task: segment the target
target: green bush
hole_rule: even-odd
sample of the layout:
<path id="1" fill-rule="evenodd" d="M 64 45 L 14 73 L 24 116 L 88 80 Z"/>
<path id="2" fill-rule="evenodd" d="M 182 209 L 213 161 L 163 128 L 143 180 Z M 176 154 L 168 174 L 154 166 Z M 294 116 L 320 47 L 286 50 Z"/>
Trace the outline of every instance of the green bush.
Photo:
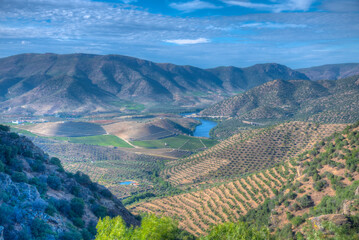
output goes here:
<path id="1" fill-rule="evenodd" d="M 93 183 L 92 182 L 89 177 L 89 176 L 78 171 L 77 171 L 75 175 L 75 178 L 78 183 L 85 186 L 89 186 Z"/>
<path id="2" fill-rule="evenodd" d="M 84 212 L 84 201 L 82 199 L 78 198 L 73 198 L 70 203 L 71 209 L 76 215 L 76 216 L 81 217 L 83 216 Z"/>
<path id="3" fill-rule="evenodd" d="M 75 230 L 70 230 L 72 231 L 65 232 L 60 235 L 59 240 L 73 240 L 82 239 L 82 237 L 80 233 L 79 232 Z"/>
<path id="4" fill-rule="evenodd" d="M 30 168 L 31 166 L 32 171 L 39 172 L 44 172 L 46 168 L 42 161 L 38 160 L 34 160 L 34 161 L 30 163 Z"/>
<path id="5" fill-rule="evenodd" d="M 32 235 L 36 238 L 45 238 L 47 235 L 52 233 L 50 226 L 44 221 L 40 219 L 36 218 L 31 222 L 31 223 L 30 227 Z"/>
<path id="6" fill-rule="evenodd" d="M 242 222 L 237 222 L 239 223 L 225 223 L 217 226 L 212 229 L 208 235 L 200 238 L 202 240 L 219 240 L 217 239 L 226 240 L 230 240 L 234 239 L 239 240 L 251 240 L 249 239 L 258 240 L 265 240 L 270 239 L 270 234 L 268 229 L 266 228 L 262 228 L 259 230 L 256 228 L 247 224 Z"/>
<path id="7" fill-rule="evenodd" d="M 303 217 L 299 216 L 295 216 L 291 221 L 294 226 L 297 227 L 306 221 L 305 220 Z"/>
<path id="8" fill-rule="evenodd" d="M 83 218 L 77 217 L 73 218 L 72 217 L 72 221 L 75 226 L 79 228 L 84 228 L 85 224 L 83 220 L 81 219 Z"/>
<path id="9" fill-rule="evenodd" d="M 96 216 L 99 218 L 105 218 L 103 217 L 107 216 L 107 208 L 103 206 L 98 204 L 94 204 L 92 207 L 92 211 L 95 215 Z"/>
<path id="10" fill-rule="evenodd" d="M 166 217 L 162 217 L 160 218 L 154 215 L 146 215 L 143 219 L 140 227 L 127 227 L 125 222 L 120 216 L 113 218 L 106 217 L 98 221 L 97 227 L 97 231 L 96 240 L 115 240 L 119 239 L 124 240 L 167 240 L 194 239 L 189 234 L 185 234 L 178 228 L 178 224 L 171 219 Z"/>
<path id="11" fill-rule="evenodd" d="M 306 208 L 310 207 L 314 205 L 314 201 L 312 200 L 311 196 L 307 195 L 302 196 L 304 197 L 298 198 L 297 197 L 297 201 L 299 205 L 300 206 L 302 207 L 300 208 Z"/>
<path id="12" fill-rule="evenodd" d="M 325 180 L 321 180 L 313 183 L 313 188 L 317 191 L 321 191 L 326 187 L 328 186 L 327 182 Z"/>
<path id="13" fill-rule="evenodd" d="M 5 167 L 4 163 L 0 160 L 0 172 L 4 172 L 5 171 Z"/>
<path id="14" fill-rule="evenodd" d="M 10 132 L 8 131 L 10 131 L 10 127 L 9 126 L 1 125 L 0 126 L 0 131 Z"/>
<path id="15" fill-rule="evenodd" d="M 47 183 L 40 180 L 40 179 L 36 177 L 29 179 L 29 184 L 34 185 L 36 187 L 40 194 L 45 194 L 47 191 Z"/>
<path id="16" fill-rule="evenodd" d="M 48 186 L 55 190 L 59 190 L 61 186 L 61 179 L 55 175 L 50 175 L 47 179 Z"/>
<path id="17" fill-rule="evenodd" d="M 25 173 L 21 172 L 17 172 L 15 171 L 13 172 L 11 177 L 14 182 L 23 182 L 27 183 L 28 181 L 28 179 Z"/>

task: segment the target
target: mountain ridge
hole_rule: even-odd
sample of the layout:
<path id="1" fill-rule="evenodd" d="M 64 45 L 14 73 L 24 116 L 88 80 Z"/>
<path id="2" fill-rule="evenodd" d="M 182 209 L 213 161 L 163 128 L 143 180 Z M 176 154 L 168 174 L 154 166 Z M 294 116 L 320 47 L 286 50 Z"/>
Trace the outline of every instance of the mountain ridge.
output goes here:
<path id="1" fill-rule="evenodd" d="M 0 59 L 0 111 L 4 113 L 51 114 L 66 112 L 74 112 L 81 113 L 92 112 L 123 111 L 117 103 L 123 101 L 132 101 L 136 103 L 148 104 L 152 103 L 157 104 L 164 102 L 177 106 L 201 106 L 211 104 L 235 93 L 277 78 L 286 79 L 309 79 L 304 75 L 283 65 L 275 64 L 262 64 L 247 68 L 223 67 L 219 69 L 203 69 L 187 65 L 181 66 L 168 63 L 158 63 L 126 56 L 116 55 L 70 54 L 60 55 L 47 53 L 49 54 L 22 54 Z"/>

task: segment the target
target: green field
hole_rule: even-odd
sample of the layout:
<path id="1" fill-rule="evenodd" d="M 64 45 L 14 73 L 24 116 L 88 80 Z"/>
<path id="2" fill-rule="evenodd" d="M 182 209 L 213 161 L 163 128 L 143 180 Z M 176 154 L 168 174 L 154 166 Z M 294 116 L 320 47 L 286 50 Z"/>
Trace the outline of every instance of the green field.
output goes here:
<path id="1" fill-rule="evenodd" d="M 26 136 L 31 136 L 33 137 L 38 136 L 26 130 L 15 128 L 14 129 L 12 126 L 11 131 L 21 134 L 22 134 Z"/>
<path id="2" fill-rule="evenodd" d="M 60 138 L 62 139 L 57 138 L 55 139 L 62 140 L 67 140 L 68 142 L 75 143 L 87 144 L 91 145 L 106 146 L 122 147 L 129 148 L 133 148 L 133 147 L 123 140 L 113 135 L 99 135 L 95 136 L 82 137 L 78 137 Z"/>
<path id="3" fill-rule="evenodd" d="M 178 136 L 166 138 L 158 140 L 138 141 L 133 141 L 132 144 L 133 144 L 140 147 L 149 148 L 172 148 L 191 151 L 195 151 L 204 148 L 208 148 L 213 146 L 218 143 L 218 141 L 210 139 L 205 139 L 188 136 L 182 135 L 178 135 Z"/>

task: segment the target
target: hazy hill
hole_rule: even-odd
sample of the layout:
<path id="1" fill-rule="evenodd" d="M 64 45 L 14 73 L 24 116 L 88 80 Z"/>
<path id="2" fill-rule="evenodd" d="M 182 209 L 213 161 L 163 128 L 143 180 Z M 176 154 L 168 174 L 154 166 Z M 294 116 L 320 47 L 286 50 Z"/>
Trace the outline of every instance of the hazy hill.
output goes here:
<path id="1" fill-rule="evenodd" d="M 230 67 L 225 67 L 206 70 L 190 66 L 181 66 L 164 63 L 157 63 L 120 55 L 110 55 L 70 54 L 66 55 L 46 54 L 23 54 L 0 59 L 0 111 L 4 113 L 22 113 L 51 114 L 61 112 L 75 112 L 80 113 L 106 111 L 123 111 L 126 105 L 125 100 L 140 103 L 170 104 L 192 106 L 204 106 L 222 100 L 224 97 L 274 79 L 306 79 L 305 75 L 278 64 L 264 64 L 242 69 Z"/>
<path id="2" fill-rule="evenodd" d="M 254 87 L 273 80 L 275 79 L 290 80 L 307 80 L 309 79 L 306 75 L 293 70 L 283 65 L 278 64 L 274 63 L 270 63 L 266 64 L 257 64 L 253 66 L 245 68 L 229 67 L 221 67 L 209 69 L 206 70 L 212 73 L 216 76 L 223 81 L 223 85 L 228 89 L 235 91 L 238 91 L 238 89 L 247 90 Z"/>
<path id="3" fill-rule="evenodd" d="M 96 225 L 99 218 L 107 215 L 114 216 L 120 215 L 127 224 L 137 225 L 138 221 L 134 217 L 110 191 L 101 185 L 92 182 L 88 176 L 79 172 L 72 174 L 64 171 L 59 159 L 51 158 L 26 138 L 13 133 L 8 132 L 8 127 L 0 125 L 0 237 L 4 232 L 4 239 L 93 239 L 96 234 Z"/>
<path id="4" fill-rule="evenodd" d="M 296 70 L 308 76 L 311 80 L 336 80 L 342 78 L 348 77 L 359 74 L 359 63 L 347 63 L 343 64 L 332 64 L 313 67 L 307 68 L 298 69 Z"/>
<path id="5" fill-rule="evenodd" d="M 258 86 L 242 94 L 239 94 L 214 105 L 200 112 L 202 116 L 217 116 L 236 117 L 240 119 L 252 120 L 269 119 L 306 119 L 327 122 L 353 122 L 359 118 L 359 75 L 335 81 L 324 80 L 322 81 L 292 80 L 288 81 L 276 80 Z"/>

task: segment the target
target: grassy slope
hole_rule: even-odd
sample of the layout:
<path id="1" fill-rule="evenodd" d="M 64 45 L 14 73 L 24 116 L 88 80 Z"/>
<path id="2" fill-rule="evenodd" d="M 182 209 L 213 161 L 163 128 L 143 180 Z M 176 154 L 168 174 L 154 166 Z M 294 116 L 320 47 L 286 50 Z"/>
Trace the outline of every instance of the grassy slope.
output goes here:
<path id="1" fill-rule="evenodd" d="M 122 147 L 127 148 L 134 148 L 122 139 L 112 135 L 99 135 L 97 136 L 81 137 L 77 137 L 67 138 L 69 142 L 74 143 L 89 144 L 91 145 L 106 146 Z"/>

